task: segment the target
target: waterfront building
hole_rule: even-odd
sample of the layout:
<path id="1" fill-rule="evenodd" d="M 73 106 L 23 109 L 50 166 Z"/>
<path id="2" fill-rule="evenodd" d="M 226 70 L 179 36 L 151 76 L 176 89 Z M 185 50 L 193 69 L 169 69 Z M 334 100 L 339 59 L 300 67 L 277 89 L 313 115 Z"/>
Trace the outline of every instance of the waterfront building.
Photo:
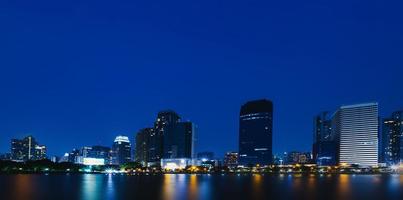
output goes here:
<path id="1" fill-rule="evenodd" d="M 145 129 L 141 129 L 136 135 L 136 142 L 135 149 L 136 147 L 135 156 L 135 160 L 139 162 L 144 166 L 148 166 L 149 157 L 150 145 L 150 139 L 151 137 L 154 133 L 154 129 L 152 128 L 143 128 Z"/>
<path id="2" fill-rule="evenodd" d="M 187 159 L 183 158 L 179 159 L 180 158 L 175 158 L 173 159 L 161 159 L 161 168 L 164 170 L 174 171 L 177 170 L 182 170 L 189 166 L 193 165 L 194 163 L 192 159 Z"/>
<path id="3" fill-rule="evenodd" d="M 166 127 L 166 130 L 164 134 L 163 141 L 163 158 L 173 159 L 174 158 L 185 158 L 190 159 L 194 158 L 194 147 L 196 130 L 196 126 L 191 122 L 178 122 L 174 126 Z"/>
<path id="4" fill-rule="evenodd" d="M 11 155 L 13 160 L 20 161 L 35 160 L 39 160 L 46 159 L 46 146 L 42 145 L 40 145 L 36 142 L 35 138 L 31 136 L 28 136 L 24 138 L 20 140 L 21 139 L 12 139 L 11 142 Z"/>
<path id="5" fill-rule="evenodd" d="M 248 102 L 242 106 L 240 111 L 239 126 L 239 164 L 243 166 L 260 165 L 268 165 L 272 164 L 272 144 L 273 122 L 273 104 L 271 101 L 263 99 L 264 100 L 260 100 L 252 101 Z"/>
<path id="6" fill-rule="evenodd" d="M 332 129 L 332 120 L 328 112 L 324 112 L 314 117 L 313 146 L 312 152 L 313 160 L 317 165 L 322 166 L 332 166 L 337 164 L 337 143 L 336 138 Z"/>
<path id="7" fill-rule="evenodd" d="M 111 149 L 110 147 L 95 145 L 97 146 L 92 146 L 90 151 L 88 153 L 87 158 L 93 158 L 100 159 L 104 159 L 105 163 L 106 164 L 110 164 L 111 160 Z"/>
<path id="8" fill-rule="evenodd" d="M 378 166 L 378 133 L 379 129 L 378 110 L 378 103 L 365 103 L 363 104 L 341 106 L 334 116 L 334 130 L 339 138 L 339 161 L 341 165 L 358 165 L 362 167 L 373 167 Z"/>
<path id="9" fill-rule="evenodd" d="M 291 151 L 293 152 L 286 153 L 285 163 L 289 165 L 300 164 L 310 164 L 312 160 L 311 153 L 309 152 L 303 152 Z"/>
<path id="10" fill-rule="evenodd" d="M 120 165 L 125 164 L 131 161 L 131 144 L 129 138 L 126 136 L 120 135 L 116 137 L 113 144 L 111 154 L 111 163 L 115 165 Z"/>
<path id="11" fill-rule="evenodd" d="M 238 164 L 238 153 L 236 152 L 228 152 L 225 154 L 224 161 L 224 166 L 229 167 L 236 167 Z"/>
<path id="12" fill-rule="evenodd" d="M 160 162 L 164 155 L 164 137 L 167 133 L 168 131 L 173 130 L 176 125 L 176 124 L 180 122 L 180 118 L 178 114 L 175 112 L 171 110 L 165 110 L 167 111 L 163 111 L 159 112 L 156 121 L 154 125 L 154 132 L 151 134 L 149 144 L 149 161 L 148 161 L 150 165 L 160 165 Z"/>
<path id="13" fill-rule="evenodd" d="M 384 119 L 382 125 L 382 130 L 380 146 L 381 146 L 380 151 L 380 161 L 387 164 L 389 166 L 394 165 L 398 165 L 403 163 L 403 111 L 399 111 L 392 113 L 391 117 Z"/>

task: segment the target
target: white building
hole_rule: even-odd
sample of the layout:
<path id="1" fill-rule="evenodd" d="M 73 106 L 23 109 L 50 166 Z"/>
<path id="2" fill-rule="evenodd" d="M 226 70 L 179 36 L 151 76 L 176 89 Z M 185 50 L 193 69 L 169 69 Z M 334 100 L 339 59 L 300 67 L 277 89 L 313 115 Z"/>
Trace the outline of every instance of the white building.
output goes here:
<path id="1" fill-rule="evenodd" d="M 351 165 L 356 164 L 362 167 L 373 167 L 378 165 L 378 131 L 379 127 L 378 116 L 378 103 L 366 103 L 364 104 L 359 104 L 346 106 L 342 106 L 335 114 L 335 129 L 336 133 L 339 137 L 340 141 L 339 156 L 340 160 L 339 161 L 341 165 L 346 164 Z"/>

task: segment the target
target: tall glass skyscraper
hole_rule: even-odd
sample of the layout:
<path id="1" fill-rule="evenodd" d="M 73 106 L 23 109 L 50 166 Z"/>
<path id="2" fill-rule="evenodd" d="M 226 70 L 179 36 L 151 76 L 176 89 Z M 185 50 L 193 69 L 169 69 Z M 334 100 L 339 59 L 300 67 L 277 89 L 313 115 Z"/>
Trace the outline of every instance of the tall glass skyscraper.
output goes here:
<path id="1" fill-rule="evenodd" d="M 179 123 L 180 119 L 179 115 L 175 112 L 170 110 L 165 110 L 167 111 L 162 111 L 158 113 L 157 119 L 155 123 L 154 130 L 150 137 L 149 146 L 149 161 L 151 165 L 156 165 L 160 164 L 160 160 L 162 159 L 164 151 L 164 137 L 167 131 L 172 129 Z"/>
<path id="2" fill-rule="evenodd" d="M 131 145 L 128 137 L 119 135 L 115 139 L 112 148 L 112 164 L 117 165 L 121 165 L 127 163 L 131 161 Z"/>
<path id="3" fill-rule="evenodd" d="M 194 158 L 194 147 L 196 130 L 196 126 L 191 122 L 180 122 L 173 126 L 167 129 L 164 135 L 164 153 L 163 158 L 187 158 L 189 159 Z"/>
<path id="4" fill-rule="evenodd" d="M 149 158 L 150 142 L 150 138 L 154 133 L 154 129 L 152 128 L 144 128 L 139 131 L 135 137 L 136 139 L 136 144 L 135 149 L 136 147 L 135 156 L 135 160 L 141 163 L 142 163 L 143 166 L 147 166 L 148 164 Z"/>
<path id="5" fill-rule="evenodd" d="M 248 102 L 242 106 L 240 111 L 239 132 L 239 164 L 244 166 L 257 165 L 267 165 L 272 164 L 272 147 L 273 113 L 273 103 L 268 100 L 264 99 L 262 100 L 257 100 Z"/>
<path id="6" fill-rule="evenodd" d="M 332 121 L 330 117 L 328 112 L 323 112 L 314 118 L 313 148 L 312 150 L 313 160 L 320 166 L 329 166 L 336 165 L 337 159 L 337 142 L 332 130 Z"/>
<path id="7" fill-rule="evenodd" d="M 336 126 L 335 130 L 339 137 L 340 144 L 339 149 L 339 160 L 340 164 L 347 164 L 351 165 L 355 164 L 364 167 L 373 167 L 378 165 L 378 132 L 379 130 L 378 103 L 366 103 L 364 104 L 360 104 L 343 106 L 336 112 L 335 117 Z"/>
<path id="8" fill-rule="evenodd" d="M 381 161 L 389 165 L 394 165 L 398 164 L 403 163 L 403 111 L 393 112 L 391 117 L 383 120 L 381 147 L 381 152 L 380 150 L 381 155 L 380 157 Z"/>

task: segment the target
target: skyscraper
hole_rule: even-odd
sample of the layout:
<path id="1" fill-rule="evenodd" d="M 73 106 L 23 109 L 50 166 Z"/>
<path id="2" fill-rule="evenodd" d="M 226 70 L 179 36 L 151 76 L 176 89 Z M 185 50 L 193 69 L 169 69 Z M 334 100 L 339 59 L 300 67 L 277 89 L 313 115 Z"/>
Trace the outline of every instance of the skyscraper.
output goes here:
<path id="1" fill-rule="evenodd" d="M 40 145 L 36 142 L 35 138 L 31 136 L 27 136 L 21 140 L 19 139 L 12 139 L 11 142 L 11 149 L 12 159 L 15 160 L 21 161 L 34 160 L 39 160 L 46 159 L 46 146 L 42 145 Z"/>
<path id="2" fill-rule="evenodd" d="M 239 164 L 244 166 L 251 165 L 267 165 L 272 164 L 272 141 L 273 119 L 273 104 L 271 101 L 263 99 L 264 100 L 260 100 L 252 101 L 248 102 L 242 106 L 240 111 L 239 132 Z"/>
<path id="3" fill-rule="evenodd" d="M 151 165 L 159 165 L 164 153 L 164 137 L 166 133 L 168 130 L 172 130 L 180 120 L 180 119 L 179 115 L 175 112 L 171 110 L 166 110 L 168 111 L 162 111 L 158 113 L 157 119 L 155 123 L 154 131 L 151 135 L 149 143 L 149 161 Z"/>
<path id="4" fill-rule="evenodd" d="M 194 157 L 194 144 L 195 140 L 196 126 L 191 122 L 180 122 L 173 126 L 166 127 L 166 130 L 164 134 L 164 145 L 163 158 L 188 158 L 190 159 Z"/>
<path id="5" fill-rule="evenodd" d="M 336 165 L 337 161 L 337 142 L 332 130 L 332 121 L 327 111 L 315 116 L 314 121 L 313 145 L 312 153 L 313 159 L 316 163 L 321 166 L 325 165 L 327 166 Z"/>
<path id="6" fill-rule="evenodd" d="M 392 113 L 391 117 L 383 120 L 381 143 L 380 160 L 388 165 L 394 165 L 398 164 L 403 163 L 403 111 L 399 111 Z"/>
<path id="7" fill-rule="evenodd" d="M 364 167 L 373 167 L 378 165 L 378 131 L 379 127 L 378 120 L 378 103 L 367 103 L 361 104 L 343 106 L 335 113 L 335 130 L 339 137 L 340 144 L 339 149 L 339 160 L 340 164 L 347 164 L 351 165 L 355 164 Z"/>
<path id="8" fill-rule="evenodd" d="M 135 156 L 135 160 L 141 163 L 142 163 L 143 166 L 147 166 L 148 164 L 149 158 L 150 142 L 150 138 L 154 133 L 154 129 L 152 128 L 144 128 L 139 131 L 136 136 L 136 147 L 135 145 L 136 151 Z"/>
<path id="9" fill-rule="evenodd" d="M 121 165 L 127 163 L 131 161 L 131 145 L 128 137 L 120 135 L 115 138 L 112 148 L 112 157 L 111 155 L 112 160 L 112 164 L 117 165 Z"/>

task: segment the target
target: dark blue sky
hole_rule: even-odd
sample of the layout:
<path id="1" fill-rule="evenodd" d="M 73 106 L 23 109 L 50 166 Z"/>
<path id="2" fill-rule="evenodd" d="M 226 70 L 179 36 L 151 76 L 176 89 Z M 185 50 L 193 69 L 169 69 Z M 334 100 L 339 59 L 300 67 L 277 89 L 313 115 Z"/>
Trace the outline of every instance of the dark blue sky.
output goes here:
<path id="1" fill-rule="evenodd" d="M 9 152 L 11 138 L 31 134 L 48 147 L 49 155 L 59 155 L 76 147 L 95 144 L 110 145 L 117 134 L 127 134 L 132 138 L 140 128 L 151 126 L 159 110 L 174 109 L 186 120 L 191 120 L 199 126 L 197 151 L 212 150 L 220 156 L 226 151 L 237 150 L 239 108 L 245 101 L 260 98 L 272 99 L 274 103 L 274 152 L 293 150 L 310 150 L 312 139 L 312 117 L 323 110 L 335 110 L 339 105 L 372 101 L 379 101 L 382 115 L 389 115 L 393 110 L 403 109 L 403 14 L 401 1 L 306 1 L 296 0 L 274 1 L 170 1 L 139 3 L 132 1 L 75 1 L 67 3 L 52 1 L 0 2 L 0 152 Z"/>

